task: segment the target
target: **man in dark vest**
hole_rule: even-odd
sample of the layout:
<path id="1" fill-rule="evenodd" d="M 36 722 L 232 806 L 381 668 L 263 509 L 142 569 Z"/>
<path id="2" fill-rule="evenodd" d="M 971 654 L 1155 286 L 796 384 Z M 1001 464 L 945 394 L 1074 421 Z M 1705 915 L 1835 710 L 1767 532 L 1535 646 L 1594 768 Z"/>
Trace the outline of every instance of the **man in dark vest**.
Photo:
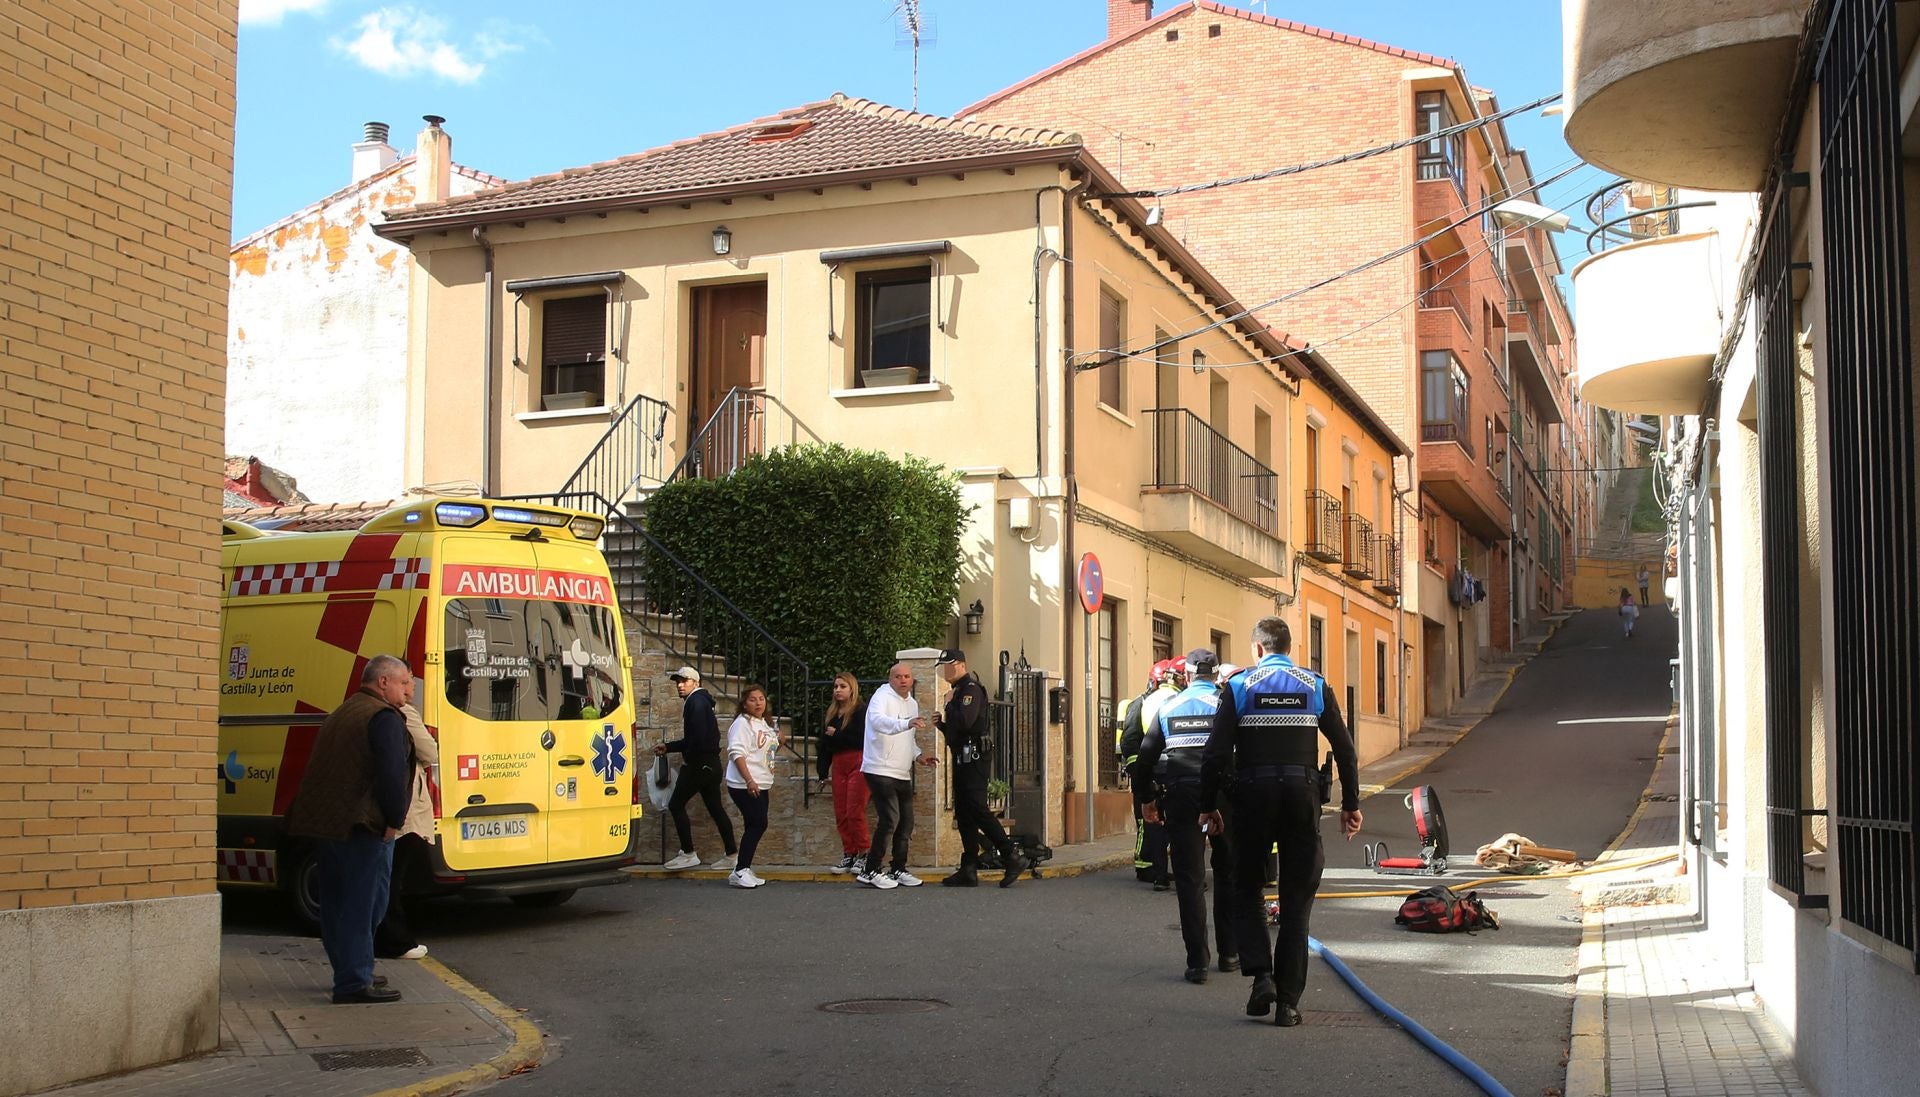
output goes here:
<path id="1" fill-rule="evenodd" d="M 413 672 L 401 658 L 379 654 L 364 667 L 359 690 L 328 715 L 319 728 L 305 774 L 286 815 L 288 834 L 312 840 L 318 864 L 318 893 L 322 939 L 333 968 L 333 1002 L 389 1002 L 400 998 L 399 991 L 375 983 L 373 933 L 387 906 L 393 844 L 405 819 L 411 795 L 413 752 L 400 707 L 413 700 Z"/>

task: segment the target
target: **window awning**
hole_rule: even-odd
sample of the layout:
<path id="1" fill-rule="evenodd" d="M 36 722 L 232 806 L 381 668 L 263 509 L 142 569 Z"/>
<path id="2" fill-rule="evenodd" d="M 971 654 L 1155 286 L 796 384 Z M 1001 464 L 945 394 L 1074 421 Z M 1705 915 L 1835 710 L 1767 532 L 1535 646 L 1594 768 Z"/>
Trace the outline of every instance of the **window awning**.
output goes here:
<path id="1" fill-rule="evenodd" d="M 819 254 L 820 262 L 831 265 L 878 259 L 944 254 L 952 250 L 952 242 L 945 240 L 824 251 Z"/>
<path id="2" fill-rule="evenodd" d="M 603 272 L 541 278 L 512 280 L 505 283 L 505 288 L 509 293 L 520 294 L 531 292 L 574 287 L 599 286 L 621 282 L 626 277 L 623 271 L 607 271 Z"/>

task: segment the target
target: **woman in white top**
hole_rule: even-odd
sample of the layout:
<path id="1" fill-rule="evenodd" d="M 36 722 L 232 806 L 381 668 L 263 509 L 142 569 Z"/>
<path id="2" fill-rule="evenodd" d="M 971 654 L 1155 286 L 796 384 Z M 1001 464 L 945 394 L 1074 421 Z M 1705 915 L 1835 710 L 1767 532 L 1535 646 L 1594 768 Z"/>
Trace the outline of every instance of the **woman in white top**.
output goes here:
<path id="1" fill-rule="evenodd" d="M 743 888 L 759 887 L 767 882 L 753 873 L 751 866 L 758 842 L 767 829 L 773 757 L 779 745 L 778 733 L 767 719 L 768 698 L 764 687 L 749 683 L 743 691 L 739 713 L 728 727 L 726 739 L 727 767 L 724 775 L 729 794 L 743 819 L 744 831 L 739 844 L 736 866 L 727 879 L 730 885 Z"/>
<path id="2" fill-rule="evenodd" d="M 1629 588 L 1622 587 L 1620 591 L 1620 601 L 1619 612 L 1624 620 L 1624 638 L 1631 638 L 1640 611 Z"/>

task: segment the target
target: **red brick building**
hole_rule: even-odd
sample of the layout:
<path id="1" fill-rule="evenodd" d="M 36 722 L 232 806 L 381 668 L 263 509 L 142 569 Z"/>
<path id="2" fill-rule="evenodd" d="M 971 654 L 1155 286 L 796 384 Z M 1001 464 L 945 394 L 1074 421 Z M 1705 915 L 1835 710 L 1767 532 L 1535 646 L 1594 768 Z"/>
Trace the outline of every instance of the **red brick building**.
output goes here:
<path id="1" fill-rule="evenodd" d="M 1288 300 L 1269 319 L 1283 318 L 1291 337 L 1337 353 L 1344 377 L 1404 437 L 1421 439 L 1417 456 L 1394 469 L 1399 531 L 1406 545 L 1409 623 L 1402 675 L 1430 713 L 1449 709 L 1482 659 L 1565 603 L 1573 541 L 1572 492 L 1551 484 L 1573 439 L 1564 350 L 1572 342 L 1566 307 L 1551 279 L 1558 265 L 1540 230 L 1507 232 L 1479 210 L 1506 197 L 1530 197 L 1527 165 L 1496 123 L 1402 150 L 1294 176 L 1163 197 L 1164 221 L 1243 301 L 1262 302 L 1293 292 L 1438 232 L 1417 250 Z M 959 112 L 962 116 L 1078 130 L 1130 188 L 1149 190 L 1245 175 L 1397 141 L 1493 113 L 1491 93 L 1472 87 L 1460 66 L 1446 59 L 1199 0 L 1154 15 L 1151 0 L 1109 0 L 1107 40 Z M 1511 443 L 1515 424 L 1540 433 L 1523 469 Z M 1508 342 L 1526 344 L 1524 394 L 1517 398 Z M 1531 504 L 1516 515 L 1514 495 L 1532 488 Z"/>

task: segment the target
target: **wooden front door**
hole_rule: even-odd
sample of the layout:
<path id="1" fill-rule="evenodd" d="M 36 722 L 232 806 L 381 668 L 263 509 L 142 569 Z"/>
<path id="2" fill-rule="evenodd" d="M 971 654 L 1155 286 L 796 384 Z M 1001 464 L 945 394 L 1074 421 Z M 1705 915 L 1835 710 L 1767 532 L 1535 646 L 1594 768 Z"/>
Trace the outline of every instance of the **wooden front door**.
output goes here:
<path id="1" fill-rule="evenodd" d="M 703 475 L 725 475 L 759 450 L 763 440 L 759 402 L 745 399 L 723 408 L 730 390 L 759 390 L 764 384 L 767 291 L 764 281 L 698 288 L 694 291 L 693 316 L 695 334 L 689 390 L 691 395 L 688 419 L 689 443 L 713 419 L 712 428 L 700 442 Z M 723 413 L 714 421 L 715 411 Z"/>

